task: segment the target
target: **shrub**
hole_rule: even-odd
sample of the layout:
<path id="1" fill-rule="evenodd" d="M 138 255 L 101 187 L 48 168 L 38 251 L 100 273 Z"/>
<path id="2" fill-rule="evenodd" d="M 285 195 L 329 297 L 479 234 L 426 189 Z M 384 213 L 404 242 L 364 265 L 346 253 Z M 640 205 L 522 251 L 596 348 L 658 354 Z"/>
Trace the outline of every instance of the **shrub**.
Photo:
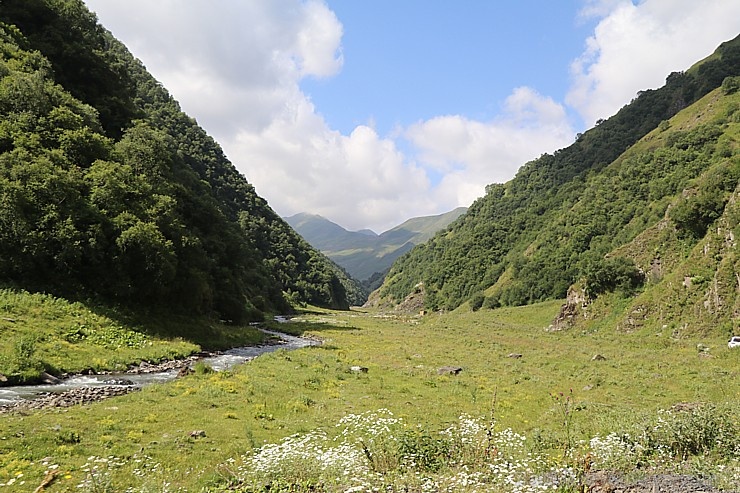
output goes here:
<path id="1" fill-rule="evenodd" d="M 721 86 L 722 90 L 725 95 L 730 95 L 736 93 L 740 87 L 740 77 L 736 77 L 728 76 L 723 81 Z"/>
<path id="2" fill-rule="evenodd" d="M 498 297 L 494 296 L 488 296 L 490 297 L 486 297 L 483 306 L 483 308 L 490 309 L 494 309 L 498 308 L 502 305 L 501 304 Z"/>
<path id="3" fill-rule="evenodd" d="M 398 452 L 400 456 L 400 462 L 406 467 L 426 472 L 434 472 L 438 471 L 446 464 L 450 454 L 450 443 L 442 437 L 434 437 L 426 431 L 420 429 L 403 433 L 399 439 Z"/>
<path id="4" fill-rule="evenodd" d="M 474 294 L 470 300 L 470 304 L 472 312 L 473 311 L 478 311 L 483 305 L 485 298 L 483 294 L 484 293 L 479 292 L 475 294 Z"/>
<path id="5" fill-rule="evenodd" d="M 644 281 L 644 274 L 637 269 L 633 260 L 622 257 L 611 257 L 590 262 L 584 267 L 583 272 L 586 293 L 590 298 L 594 298 L 600 294 L 617 290 L 629 294 L 641 285 Z"/>
<path id="6" fill-rule="evenodd" d="M 215 370 L 209 365 L 201 361 L 197 361 L 199 362 L 196 362 L 193 368 L 196 374 L 199 375 L 204 375 L 214 373 Z"/>

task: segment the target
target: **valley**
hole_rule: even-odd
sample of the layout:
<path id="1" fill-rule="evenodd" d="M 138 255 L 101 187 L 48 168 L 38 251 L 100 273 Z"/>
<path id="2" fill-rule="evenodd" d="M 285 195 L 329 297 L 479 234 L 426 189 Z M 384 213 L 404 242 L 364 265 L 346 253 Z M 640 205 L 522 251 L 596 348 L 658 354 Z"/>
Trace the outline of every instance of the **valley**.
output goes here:
<path id="1" fill-rule="evenodd" d="M 506 451 L 511 473 L 526 478 L 557 468 L 578 470 L 587 456 L 591 467 L 628 472 L 635 478 L 661 472 L 700 474 L 727 489 L 740 480 L 736 432 L 740 352 L 728 349 L 724 338 L 677 338 L 660 331 L 616 332 L 607 322 L 588 331 L 546 332 L 562 303 L 557 301 L 525 307 L 472 312 L 468 310 L 422 317 L 358 310 L 343 312 L 314 310 L 278 327 L 323 340 L 322 346 L 270 353 L 226 372 L 200 371 L 172 382 L 149 386 L 138 392 L 84 406 L 5 415 L 0 433 L 0 479 L 5 491 L 29 491 L 29 485 L 38 485 L 50 471 L 60 471 L 47 491 L 150 491 L 168 484 L 168 491 L 256 491 L 249 481 L 268 482 L 270 476 L 256 476 L 238 467 L 254 453 L 295 433 L 314 441 L 320 430 L 333 438 L 338 423 L 352 415 L 380 423 L 393 417 L 393 432 L 414 441 L 439 467 L 402 469 L 386 464 L 383 474 L 364 477 L 375 486 L 413 484 L 419 474 L 438 484 L 453 480 L 462 466 L 429 448 L 446 428 L 458 426 L 463 415 L 494 431 L 498 441 L 507 430 L 525 437 L 524 445 Z M 284 447 L 272 451 L 278 477 L 286 484 L 321 484 L 324 491 L 341 491 L 359 484 L 327 477 L 309 467 L 310 454 L 275 459 Z M 636 440 L 619 446 L 638 447 L 624 457 L 600 443 L 613 433 Z M 645 433 L 677 450 L 636 452 L 649 445 Z M 686 432 L 701 433 L 694 438 L 657 426 L 662 421 L 681 422 Z M 467 463 L 481 472 L 498 461 L 490 455 Z M 531 456 L 533 471 L 517 470 L 515 462 Z M 445 365 L 462 368 L 457 375 L 439 373 Z M 397 461 L 400 448 L 382 449 Z M 647 461 L 637 476 L 634 461 Z M 489 487 L 503 479 L 488 475 Z M 367 372 L 352 372 L 352 366 L 365 367 Z M 314 443 L 329 448 L 334 441 Z M 109 489 L 93 489 L 95 481 Z"/>
<path id="2" fill-rule="evenodd" d="M 727 346 L 740 331 L 740 36 L 727 40 L 685 70 L 666 74 L 663 86 L 640 91 L 614 115 L 567 139 L 567 145 L 523 164 L 508 182 L 477 184 L 484 193 L 469 206 L 436 216 L 416 217 L 378 235 L 368 230 L 350 232 L 322 217 L 303 214 L 282 219 L 212 138 L 130 51 L 103 26 L 82 0 L 1 0 L 0 5 L 0 389 L 37 384 L 72 374 L 94 379 L 174 361 L 191 369 L 146 386 L 95 396 L 68 394 L 61 405 L 7 407 L 0 418 L 0 493 L 127 493 L 492 492 L 740 492 L 740 349 Z M 300 186 L 317 200 L 335 200 L 323 187 L 335 159 L 360 162 L 374 199 L 360 203 L 345 189 L 343 198 L 379 214 L 397 213 L 407 186 L 458 181 L 458 158 L 409 166 L 413 174 L 393 173 L 404 158 L 391 139 L 362 124 L 351 137 L 327 128 L 327 158 L 301 152 L 298 126 L 282 150 L 268 147 L 277 120 L 267 121 L 257 145 L 269 156 L 289 155 L 324 171 L 321 187 Z M 227 369 L 198 355 L 242 347 L 259 352 L 270 336 L 262 328 L 322 342 L 272 351 Z M 351 145 L 377 146 L 386 150 L 371 159 Z M 308 100 L 278 108 L 314 110 Z M 442 136 L 426 142 L 447 155 Z M 325 9 L 324 2 L 299 2 L 301 8 Z M 456 141 L 467 143 L 468 133 L 449 131 Z M 289 176 L 276 172 L 273 179 L 283 186 Z M 429 196 L 423 210 L 439 210 Z M 540 96 L 517 89 L 520 98 Z M 445 130 L 449 118 L 433 120 Z"/>
<path id="3" fill-rule="evenodd" d="M 286 222 L 292 227 L 310 244 L 346 270 L 349 275 L 363 283 L 368 293 L 379 287 L 385 274 L 396 259 L 416 246 L 423 243 L 448 226 L 468 209 L 461 207 L 440 215 L 412 218 L 380 234 L 369 231 L 349 231 L 321 216 L 304 213 L 285 218 Z"/>

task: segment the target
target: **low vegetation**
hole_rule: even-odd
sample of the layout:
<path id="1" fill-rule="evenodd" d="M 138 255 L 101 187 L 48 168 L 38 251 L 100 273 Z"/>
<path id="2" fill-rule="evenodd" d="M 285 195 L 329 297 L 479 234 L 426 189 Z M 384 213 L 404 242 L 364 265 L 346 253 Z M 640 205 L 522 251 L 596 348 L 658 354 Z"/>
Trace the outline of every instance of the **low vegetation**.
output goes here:
<path id="1" fill-rule="evenodd" d="M 278 351 L 224 373 L 202 371 L 167 384 L 149 386 L 138 392 L 87 406 L 3 416 L 0 438 L 0 481 L 5 491 L 28 491 L 58 471 L 46 491 L 266 491 L 479 491 L 493 488 L 497 491 L 579 491 L 587 472 L 602 469 L 622 471 L 632 477 L 660 472 L 691 474 L 728 489 L 740 484 L 739 390 L 737 386 L 739 352 L 728 349 L 724 338 L 674 338 L 670 332 L 638 331 L 623 334 L 607 324 L 592 329 L 551 332 L 544 330 L 559 310 L 560 301 L 524 307 L 460 312 L 422 317 L 392 317 L 378 313 L 313 311 L 294 323 L 277 325 L 324 340 L 324 345 L 290 352 Z M 437 373 L 443 365 L 463 368 L 458 375 Z M 352 366 L 366 367 L 368 372 L 353 372 Z"/>
<path id="2" fill-rule="evenodd" d="M 124 370 L 129 366 L 144 361 L 153 362 L 181 358 L 203 349 L 213 350 L 258 343 L 265 336 L 253 327 L 227 325 L 202 317 L 187 317 L 155 312 L 135 314 L 124 309 L 115 309 L 90 302 L 70 302 L 62 298 L 9 288 L 0 289 L 0 334 L 0 374 L 11 383 L 32 383 L 38 381 L 42 372 L 57 376 L 85 371 Z"/>
<path id="3" fill-rule="evenodd" d="M 632 104 L 577 138 L 573 145 L 524 165 L 512 182 L 492 186 L 453 226 L 394 263 L 382 293 L 395 303 L 414 293 L 407 305 L 433 312 L 423 317 L 346 309 L 362 290 L 343 271 L 306 243 L 270 209 L 212 140 L 127 50 L 102 27 L 81 0 L 2 0 L 0 15 L 0 335 L 0 383 L 34 382 L 45 373 L 118 370 L 140 362 L 182 357 L 197 351 L 256 343 L 263 335 L 245 322 L 312 304 L 299 320 L 271 327 L 323 339 L 324 345 L 289 352 L 280 350 L 223 373 L 200 363 L 184 377 L 89 405 L 4 413 L 0 422 L 0 492 L 271 492 L 450 491 L 583 491 L 591 472 L 601 469 L 636 477 L 658 473 L 685 473 L 729 490 L 740 486 L 740 351 L 727 349 L 727 336 L 738 332 L 740 297 L 736 239 L 740 233 L 740 92 L 740 38 L 724 43 L 715 54 L 683 73 L 670 74 L 664 88 L 641 92 Z"/>

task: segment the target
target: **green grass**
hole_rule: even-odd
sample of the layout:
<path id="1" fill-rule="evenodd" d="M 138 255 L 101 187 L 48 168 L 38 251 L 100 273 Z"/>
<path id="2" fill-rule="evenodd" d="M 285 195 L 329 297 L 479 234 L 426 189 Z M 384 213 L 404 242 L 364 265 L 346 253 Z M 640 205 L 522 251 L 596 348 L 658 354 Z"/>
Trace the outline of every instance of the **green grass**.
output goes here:
<path id="1" fill-rule="evenodd" d="M 208 319 L 187 317 L 161 313 L 152 313 L 136 316 L 130 313 L 101 306 L 92 302 L 72 302 L 49 295 L 7 288 L 0 291 L 0 372 L 13 382 L 34 381 L 42 370 L 54 374 L 73 373 L 88 369 L 96 370 L 122 370 L 143 360 L 154 361 L 181 358 L 202 349 L 220 349 L 260 342 L 264 335 L 252 327 L 231 327 Z"/>
<path id="2" fill-rule="evenodd" d="M 90 457 L 116 456 L 123 465 L 110 468 L 111 491 L 124 491 L 126 486 L 160 491 L 162 480 L 191 492 L 226 484 L 235 475 L 230 461 L 265 443 L 275 443 L 290 435 L 322 428 L 331 431 L 345 415 L 385 409 L 412 425 L 419 424 L 427 430 L 439 430 L 457 422 L 460 414 L 494 418 L 497 429 L 511 428 L 530 437 L 530 444 L 550 457 L 559 457 L 565 444 L 635 428 L 655 418 L 657 412 L 679 403 L 717 403 L 738 423 L 740 351 L 729 350 L 724 339 L 670 339 L 670 334 L 642 332 L 620 333 L 605 325 L 594 330 L 551 333 L 544 330 L 558 311 L 559 303 L 553 302 L 533 306 L 416 317 L 391 317 L 371 312 L 339 312 L 317 311 L 303 316 L 293 330 L 325 339 L 324 346 L 271 353 L 226 373 L 198 373 L 171 383 L 147 387 L 143 391 L 83 407 L 3 416 L 0 425 L 0 484 L 22 473 L 27 489 L 14 489 L 18 481 L 4 491 L 26 491 L 42 481 L 48 458 L 62 473 L 46 491 L 71 491 L 90 474 L 82 469 Z M 437 375 L 437 369 L 448 364 L 464 368 L 458 376 Z M 566 428 L 559 393 L 569 397 Z M 368 373 L 351 373 L 353 364 L 368 367 Z M 699 343 L 710 347 L 708 356 L 696 350 Z M 194 430 L 205 430 L 205 437 L 190 437 Z M 605 361 L 592 361 L 595 354 L 604 355 Z M 134 470 L 149 466 L 139 477 Z"/>

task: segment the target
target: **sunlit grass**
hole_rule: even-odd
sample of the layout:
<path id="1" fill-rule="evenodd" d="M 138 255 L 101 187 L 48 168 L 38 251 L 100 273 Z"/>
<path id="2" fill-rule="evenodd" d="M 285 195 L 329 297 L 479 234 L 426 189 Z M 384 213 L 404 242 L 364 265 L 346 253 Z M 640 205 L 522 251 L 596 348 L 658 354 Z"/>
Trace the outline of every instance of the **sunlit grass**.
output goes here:
<path id="1" fill-rule="evenodd" d="M 99 306 L 93 302 L 73 302 L 46 294 L 31 293 L 15 289 L 6 288 L 0 291 L 0 373 L 13 381 L 32 381 L 43 371 L 54 374 L 71 373 L 83 371 L 124 370 L 130 365 L 143 361 L 159 361 L 184 357 L 202 349 L 219 349 L 260 342 L 264 336 L 253 327 L 232 327 L 207 319 L 152 313 L 137 317 L 127 312 Z"/>
<path id="2" fill-rule="evenodd" d="M 3 417 L 0 426 L 0 483 L 7 483 L 18 471 L 37 485 L 44 477 L 43 459 L 49 458 L 72 478 L 58 477 L 48 491 L 64 491 L 77 485 L 88 474 L 82 469 L 89 457 L 117 457 L 123 462 L 108 473 L 115 492 L 132 486 L 137 491 L 158 491 L 153 484 L 167 483 L 171 491 L 199 491 L 236 480 L 229 464 L 267 442 L 276 444 L 289 435 L 329 431 L 346 416 L 386 409 L 412 427 L 419 425 L 433 435 L 458 423 L 461 415 L 494 420 L 498 430 L 510 429 L 527 438 L 527 443 L 549 460 L 562 460 L 565 447 L 587 442 L 595 437 L 630 431 L 678 403 L 715 403 L 729 410 L 737 423 L 739 351 L 731 352 L 724 341 L 692 339 L 672 340 L 668 334 L 639 333 L 623 334 L 604 326 L 597 330 L 552 333 L 545 330 L 560 306 L 556 302 L 529 307 L 415 316 L 386 316 L 376 313 L 315 311 L 302 317 L 293 331 L 324 339 L 324 345 L 290 352 L 279 350 L 225 373 L 198 373 L 168 384 L 149 386 L 140 392 L 88 406 Z M 145 457 L 148 464 L 159 464 L 156 472 L 139 478 L 133 472 Z M 553 395 L 569 395 L 567 434 L 563 421 L 563 409 Z M 461 366 L 459 375 L 438 375 L 441 366 Z M 368 367 L 368 373 L 354 373 L 351 366 Z M 697 350 L 698 342 L 710 347 L 709 354 Z M 593 360 L 597 353 L 606 359 Z M 202 430 L 205 436 L 190 433 Z"/>

